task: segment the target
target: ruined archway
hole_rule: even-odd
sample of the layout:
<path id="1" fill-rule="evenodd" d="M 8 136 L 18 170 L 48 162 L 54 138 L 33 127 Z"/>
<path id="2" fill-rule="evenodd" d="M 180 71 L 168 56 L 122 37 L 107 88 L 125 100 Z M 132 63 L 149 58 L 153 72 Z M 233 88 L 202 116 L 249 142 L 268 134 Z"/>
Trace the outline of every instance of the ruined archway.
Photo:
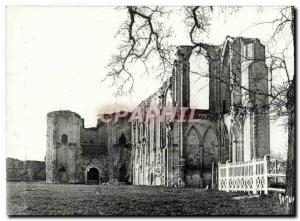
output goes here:
<path id="1" fill-rule="evenodd" d="M 209 127 L 204 134 L 203 143 L 203 182 L 205 186 L 211 184 L 212 176 L 211 178 L 212 168 L 212 164 L 213 162 L 217 163 L 219 160 L 219 155 L 218 142 L 216 134 L 212 128 L 210 127 Z"/>
<path id="2" fill-rule="evenodd" d="M 87 184 L 99 184 L 99 171 L 98 169 L 93 167 L 94 168 L 90 168 L 87 172 Z"/>
<path id="3" fill-rule="evenodd" d="M 198 131 L 197 130 L 193 125 L 189 130 L 187 134 L 186 145 L 185 156 L 186 154 L 186 166 L 185 170 L 186 174 L 185 180 L 186 178 L 186 185 L 192 187 L 202 187 L 203 182 L 202 181 L 202 177 L 203 155 L 203 148 Z"/>

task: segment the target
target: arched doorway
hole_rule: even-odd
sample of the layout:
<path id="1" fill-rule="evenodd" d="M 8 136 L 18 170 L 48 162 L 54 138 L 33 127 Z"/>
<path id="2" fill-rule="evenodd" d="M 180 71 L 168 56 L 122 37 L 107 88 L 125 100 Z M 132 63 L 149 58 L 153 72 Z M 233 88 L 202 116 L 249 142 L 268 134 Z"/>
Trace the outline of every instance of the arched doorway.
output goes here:
<path id="1" fill-rule="evenodd" d="M 99 184 L 99 172 L 97 168 L 90 168 L 88 172 L 87 173 L 87 184 L 91 185 L 94 184 Z"/>
<path id="2" fill-rule="evenodd" d="M 186 178 L 185 176 L 186 181 L 186 185 L 192 187 L 202 187 L 203 182 L 202 181 L 202 175 L 203 155 L 203 148 L 201 144 L 200 143 L 200 139 L 198 134 L 195 128 L 193 126 L 189 131 L 187 136 L 186 155 L 186 169 L 185 167 L 186 173 Z"/>
<path id="3" fill-rule="evenodd" d="M 67 171 L 66 171 L 65 167 L 62 166 L 58 171 L 58 179 L 59 183 L 67 183 L 68 181 L 67 175 Z"/>

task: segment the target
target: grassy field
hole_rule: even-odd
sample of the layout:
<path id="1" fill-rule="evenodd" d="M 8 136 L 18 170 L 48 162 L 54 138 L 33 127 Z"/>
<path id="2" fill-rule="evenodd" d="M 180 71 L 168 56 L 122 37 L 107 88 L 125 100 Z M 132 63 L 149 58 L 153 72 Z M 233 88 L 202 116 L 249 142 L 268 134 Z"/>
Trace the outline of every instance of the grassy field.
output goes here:
<path id="1" fill-rule="evenodd" d="M 163 187 L 129 186 L 75 185 L 50 184 L 40 183 L 10 183 L 7 183 L 7 205 L 8 215 L 29 215 L 33 216 L 37 215 L 76 216 L 98 215 L 107 216 L 130 216 L 134 215 L 141 216 L 158 216 L 165 215 L 170 216 L 217 215 L 281 215 L 283 208 L 277 204 L 272 196 L 263 196 L 256 198 L 248 198 L 237 200 L 232 198 L 241 194 L 235 193 L 227 193 L 209 190 L 188 188 L 182 189 L 178 189 Z"/>

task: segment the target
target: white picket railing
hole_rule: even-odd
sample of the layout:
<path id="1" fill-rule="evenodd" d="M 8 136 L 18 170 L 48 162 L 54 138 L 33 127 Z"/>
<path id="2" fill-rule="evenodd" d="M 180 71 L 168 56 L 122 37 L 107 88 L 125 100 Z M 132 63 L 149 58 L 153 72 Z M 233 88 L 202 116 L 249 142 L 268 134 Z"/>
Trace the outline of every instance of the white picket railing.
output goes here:
<path id="1" fill-rule="evenodd" d="M 262 159 L 254 159 L 250 161 L 240 162 L 235 162 L 231 163 L 228 161 L 224 164 L 218 163 L 217 181 L 218 185 L 218 190 L 225 191 L 230 192 L 228 191 L 236 192 L 240 191 L 247 192 L 252 192 L 253 194 L 262 193 L 268 194 L 269 191 L 283 191 L 280 189 L 269 188 L 269 178 L 274 177 L 285 177 L 285 173 L 277 173 L 275 168 L 275 173 L 270 170 L 272 163 L 270 160 L 269 156 L 266 156 Z M 276 169 L 276 163 L 275 166 Z"/>

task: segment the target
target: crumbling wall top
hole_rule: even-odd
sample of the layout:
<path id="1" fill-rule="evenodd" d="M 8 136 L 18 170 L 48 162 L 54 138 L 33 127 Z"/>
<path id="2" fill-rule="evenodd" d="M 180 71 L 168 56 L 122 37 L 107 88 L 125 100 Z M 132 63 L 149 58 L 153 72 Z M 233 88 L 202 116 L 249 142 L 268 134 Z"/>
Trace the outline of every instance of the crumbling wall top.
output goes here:
<path id="1" fill-rule="evenodd" d="M 68 117 L 72 116 L 76 118 L 80 118 L 81 120 L 81 116 L 78 114 L 74 112 L 67 110 L 57 110 L 59 111 L 54 111 L 50 112 L 47 114 L 47 118 L 56 117 L 68 118 Z"/>

